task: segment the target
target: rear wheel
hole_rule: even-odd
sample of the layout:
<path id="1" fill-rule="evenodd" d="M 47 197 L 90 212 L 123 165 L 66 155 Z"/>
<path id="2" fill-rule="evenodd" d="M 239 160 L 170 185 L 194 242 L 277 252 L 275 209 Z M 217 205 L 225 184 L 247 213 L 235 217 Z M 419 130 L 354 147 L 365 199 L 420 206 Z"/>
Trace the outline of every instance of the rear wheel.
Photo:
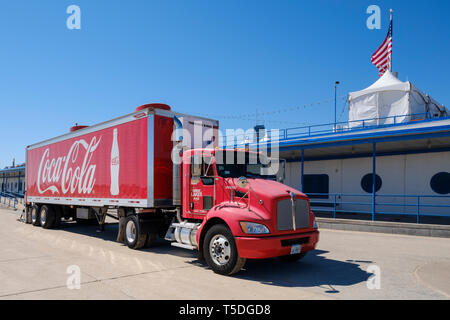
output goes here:
<path id="1" fill-rule="evenodd" d="M 282 261 L 291 262 L 294 262 L 302 259 L 306 256 L 307 252 L 303 252 L 305 253 L 293 254 L 294 255 L 281 256 L 278 258 Z"/>
<path id="2" fill-rule="evenodd" d="M 239 257 L 233 234 L 231 232 L 225 225 L 215 225 L 209 229 L 206 234 L 203 246 L 203 252 L 207 263 L 214 272 L 223 275 L 230 275 L 240 271 L 246 262 L 246 259 Z"/>
<path id="3" fill-rule="evenodd" d="M 132 249 L 139 249 L 145 246 L 147 242 L 148 234 L 141 234 L 141 227 L 137 215 L 131 215 L 126 218 L 125 225 L 124 236 L 124 240 L 127 246 Z"/>
<path id="4" fill-rule="evenodd" d="M 51 229 L 54 225 L 55 220 L 56 216 L 55 211 L 53 206 L 49 206 L 45 205 L 41 207 L 39 221 L 40 219 L 40 224 L 43 228 L 47 229 Z"/>
<path id="5" fill-rule="evenodd" d="M 33 226 L 39 226 L 40 224 L 40 214 L 39 209 L 40 209 L 37 205 L 33 205 L 31 208 L 31 222 Z"/>

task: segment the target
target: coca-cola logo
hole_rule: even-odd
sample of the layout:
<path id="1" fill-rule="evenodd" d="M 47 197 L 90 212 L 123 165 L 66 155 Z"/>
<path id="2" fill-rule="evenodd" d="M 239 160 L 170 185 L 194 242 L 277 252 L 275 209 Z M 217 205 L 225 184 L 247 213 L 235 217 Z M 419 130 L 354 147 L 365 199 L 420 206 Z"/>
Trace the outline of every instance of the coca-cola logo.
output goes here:
<path id="1" fill-rule="evenodd" d="M 74 142 L 67 154 L 67 155 L 55 158 L 50 158 L 50 149 L 48 148 L 45 150 L 41 159 L 38 172 L 37 187 L 40 194 L 50 191 L 54 194 L 66 194 L 69 190 L 71 194 L 76 191 L 80 194 L 90 194 L 94 188 L 95 182 L 95 175 L 96 165 L 91 163 L 92 156 L 101 142 L 101 138 L 97 141 L 97 137 L 93 137 L 89 144 L 83 139 Z M 79 154 L 84 151 L 84 156 L 82 166 L 76 165 Z"/>

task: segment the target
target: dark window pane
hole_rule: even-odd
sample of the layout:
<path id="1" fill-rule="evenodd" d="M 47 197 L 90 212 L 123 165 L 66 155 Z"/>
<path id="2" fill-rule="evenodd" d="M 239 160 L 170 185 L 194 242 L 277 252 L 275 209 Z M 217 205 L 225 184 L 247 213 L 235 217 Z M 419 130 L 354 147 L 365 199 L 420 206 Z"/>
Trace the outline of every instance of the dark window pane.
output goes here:
<path id="1" fill-rule="evenodd" d="M 203 196 L 203 208 L 204 210 L 208 210 L 212 208 L 213 206 L 213 198 L 210 196 Z"/>
<path id="2" fill-rule="evenodd" d="M 441 172 L 436 174 L 432 177 L 430 182 L 430 186 L 434 192 L 435 192 L 442 195 L 449 194 L 450 192 L 450 173 L 446 172 Z"/>
<path id="3" fill-rule="evenodd" d="M 303 192 L 307 194 L 324 194 L 322 195 L 309 195 L 310 198 L 327 199 L 329 191 L 329 176 L 325 174 L 308 174 L 303 176 L 303 181 L 304 185 L 303 186 Z"/>
<path id="4" fill-rule="evenodd" d="M 372 193 L 373 185 L 373 174 L 371 173 L 369 174 L 367 174 L 362 178 L 361 183 L 361 187 L 364 191 L 368 193 Z M 375 192 L 378 192 L 381 188 L 382 184 L 382 180 L 380 176 L 376 175 L 375 178 Z"/>

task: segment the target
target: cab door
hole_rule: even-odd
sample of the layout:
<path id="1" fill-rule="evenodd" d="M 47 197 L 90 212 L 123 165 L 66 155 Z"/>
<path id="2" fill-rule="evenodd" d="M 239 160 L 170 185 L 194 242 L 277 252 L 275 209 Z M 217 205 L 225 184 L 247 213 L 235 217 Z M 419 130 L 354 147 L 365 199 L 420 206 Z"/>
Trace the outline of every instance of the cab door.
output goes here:
<path id="1" fill-rule="evenodd" d="M 189 200 L 190 211 L 195 214 L 206 214 L 215 204 L 215 184 L 214 161 L 214 157 L 207 155 L 194 155 L 191 160 L 191 176 Z"/>

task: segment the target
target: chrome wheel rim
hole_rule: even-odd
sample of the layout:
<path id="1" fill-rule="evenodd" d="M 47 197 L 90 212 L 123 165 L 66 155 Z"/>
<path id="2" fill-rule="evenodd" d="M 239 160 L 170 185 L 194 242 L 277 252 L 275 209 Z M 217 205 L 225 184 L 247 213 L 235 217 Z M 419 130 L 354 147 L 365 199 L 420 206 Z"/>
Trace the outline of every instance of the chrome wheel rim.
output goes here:
<path id="1" fill-rule="evenodd" d="M 46 219 L 46 214 L 47 214 L 46 210 L 41 210 L 40 217 L 40 219 L 41 225 L 45 225 Z"/>
<path id="2" fill-rule="evenodd" d="M 133 243 L 135 240 L 137 236 L 136 228 L 135 223 L 131 220 L 130 219 L 127 223 L 126 228 L 126 236 L 128 243 Z"/>
<path id="3" fill-rule="evenodd" d="M 216 264 L 222 266 L 228 263 L 231 257 L 231 248 L 230 244 L 228 240 L 224 235 L 219 234 L 214 236 L 211 240 L 209 245 L 209 249 L 212 261 Z"/>
<path id="4" fill-rule="evenodd" d="M 34 207 L 31 212 L 31 217 L 32 223 L 35 223 L 37 219 L 36 213 L 37 211 Z"/>

